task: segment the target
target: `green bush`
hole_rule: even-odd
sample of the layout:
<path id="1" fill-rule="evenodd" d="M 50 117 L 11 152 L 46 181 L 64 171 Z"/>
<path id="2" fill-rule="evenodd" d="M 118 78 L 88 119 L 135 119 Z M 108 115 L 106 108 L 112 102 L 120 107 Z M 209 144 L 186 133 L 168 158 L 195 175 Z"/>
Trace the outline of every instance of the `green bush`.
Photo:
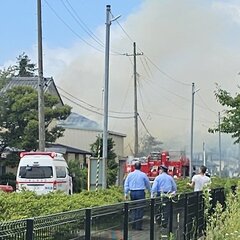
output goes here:
<path id="1" fill-rule="evenodd" d="M 15 192 L 9 193 L 0 192 L 0 221 L 13 220 L 46 215 L 56 213 L 96 206 L 99 206 L 113 204 L 119 202 L 123 200 L 123 194 L 120 188 L 115 187 L 110 189 L 87 192 L 89 191 L 84 191 L 78 194 L 69 195 L 59 192 L 50 193 L 45 195 L 37 195 L 33 192 L 28 191 L 19 193 Z"/>
<path id="2" fill-rule="evenodd" d="M 88 169 L 86 168 L 80 169 L 80 165 L 78 160 L 70 160 L 68 163 L 70 174 L 72 175 L 73 185 L 73 193 L 78 193 L 82 192 L 82 191 L 87 189 L 87 173 Z"/>
<path id="3" fill-rule="evenodd" d="M 112 187 L 104 190 L 92 191 L 88 191 L 84 190 L 80 193 L 77 193 L 70 196 L 63 193 L 59 192 L 50 193 L 45 195 L 37 195 L 33 192 L 28 191 L 19 193 L 14 192 L 12 193 L 8 193 L 0 192 L 0 221 L 13 220 L 46 215 L 63 212 L 85 208 L 90 207 L 108 205 L 124 201 L 123 200 L 123 187 Z M 213 184 L 212 188 L 219 187 L 227 187 L 237 183 L 237 179 L 213 179 Z M 189 183 L 189 179 L 180 179 L 176 181 L 178 188 L 178 193 L 184 193 L 189 192 L 194 190 L 186 185 L 188 181 Z"/>
<path id="4" fill-rule="evenodd" d="M 223 210 L 223 207 L 219 204 L 218 203 L 213 214 L 207 217 L 207 221 L 206 240 L 210 240 L 214 239 L 219 240 L 232 240 L 239 239 L 240 235 L 240 220 L 239 222 L 240 214 L 240 181 L 236 182 L 237 184 L 236 192 L 234 193 L 230 192 L 227 194 L 226 201 L 226 206 Z M 227 183 L 229 184 L 227 180 Z"/>

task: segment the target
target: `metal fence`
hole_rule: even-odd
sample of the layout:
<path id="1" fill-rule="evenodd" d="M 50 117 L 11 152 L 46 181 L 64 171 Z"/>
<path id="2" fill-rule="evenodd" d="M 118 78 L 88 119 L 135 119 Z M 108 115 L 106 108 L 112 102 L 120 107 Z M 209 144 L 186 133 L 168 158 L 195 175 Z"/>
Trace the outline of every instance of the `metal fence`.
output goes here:
<path id="1" fill-rule="evenodd" d="M 175 240 L 185 240 L 196 239 L 203 235 L 205 227 L 204 208 L 204 201 L 202 192 L 193 192 L 176 196 L 172 199 L 165 196 L 159 198 L 125 202 L 107 206 L 89 208 L 46 216 L 16 221 L 6 222 L 0 223 L 0 240 L 79 240 L 132 240 L 136 239 L 147 240 L 168 239 L 172 235 Z M 224 188 L 211 190 L 211 212 L 218 201 L 224 205 Z M 138 221 L 142 221 L 142 230 L 138 230 L 132 229 L 133 224 Z M 136 212 L 141 213 L 143 217 L 139 219 L 133 217 Z"/>

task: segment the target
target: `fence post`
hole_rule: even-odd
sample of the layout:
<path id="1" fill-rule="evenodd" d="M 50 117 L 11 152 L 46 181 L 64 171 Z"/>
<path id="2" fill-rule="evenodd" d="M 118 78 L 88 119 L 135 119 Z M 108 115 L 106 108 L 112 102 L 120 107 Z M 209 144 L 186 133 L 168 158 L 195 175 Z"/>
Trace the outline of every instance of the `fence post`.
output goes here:
<path id="1" fill-rule="evenodd" d="M 123 236 L 123 240 L 128 240 L 128 229 L 129 213 L 129 205 L 126 201 L 124 204 L 124 229 L 123 229 L 124 231 Z"/>
<path id="2" fill-rule="evenodd" d="M 27 226 L 26 233 L 26 240 L 33 240 L 34 226 L 34 219 L 32 218 L 30 218 L 26 220 L 26 228 Z"/>
<path id="3" fill-rule="evenodd" d="M 85 240 L 91 240 L 91 227 L 92 221 L 91 223 L 92 218 L 91 214 L 92 212 L 91 208 L 87 208 L 85 212 Z"/>
<path id="4" fill-rule="evenodd" d="M 189 195 L 185 194 L 184 205 L 184 233 L 183 231 L 184 240 L 187 240 L 187 229 L 188 231 L 187 227 L 187 225 L 188 215 L 187 217 L 188 213 L 188 196 Z"/>
<path id="5" fill-rule="evenodd" d="M 154 240 L 154 232 L 155 226 L 154 222 L 155 218 L 155 198 L 151 198 L 150 207 L 150 240 Z"/>
<path id="6" fill-rule="evenodd" d="M 168 203 L 169 205 L 169 228 L 168 231 L 169 229 L 169 234 L 172 233 L 173 229 L 173 203 L 171 198 L 169 198 L 168 201 L 167 205 Z"/>
<path id="7" fill-rule="evenodd" d="M 195 237 L 197 238 L 199 235 L 199 202 L 200 204 L 199 198 L 200 194 L 199 193 L 201 192 L 197 192 L 197 199 L 196 214 L 196 230 Z"/>

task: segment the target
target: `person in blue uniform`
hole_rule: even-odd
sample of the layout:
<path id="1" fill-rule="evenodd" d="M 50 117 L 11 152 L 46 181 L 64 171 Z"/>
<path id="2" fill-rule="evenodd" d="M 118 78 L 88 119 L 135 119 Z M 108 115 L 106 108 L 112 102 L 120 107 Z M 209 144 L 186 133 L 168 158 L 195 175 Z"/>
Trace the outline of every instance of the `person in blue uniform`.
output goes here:
<path id="1" fill-rule="evenodd" d="M 140 162 L 136 162 L 134 166 L 135 166 L 135 170 L 133 172 L 129 173 L 124 183 L 124 190 L 125 200 L 129 200 L 129 192 L 130 194 L 130 199 L 132 200 L 136 200 L 145 199 L 145 190 L 147 190 L 151 193 L 151 187 L 150 182 L 146 174 L 142 172 L 141 171 L 141 164 Z M 144 212 L 144 208 L 137 208 L 132 211 L 133 223 L 132 228 L 138 230 L 142 230 L 142 220 Z"/>
<path id="2" fill-rule="evenodd" d="M 153 183 L 151 191 L 151 198 L 160 196 L 163 198 L 169 198 L 169 195 L 175 194 L 177 190 L 177 186 L 173 178 L 173 177 L 168 174 L 168 169 L 166 166 L 162 165 L 161 164 L 159 171 L 160 174 L 156 177 Z M 168 218 L 170 211 L 170 205 L 167 203 L 170 201 L 167 201 L 165 206 L 161 209 L 161 223 L 163 227 L 167 227 L 168 223 Z"/>

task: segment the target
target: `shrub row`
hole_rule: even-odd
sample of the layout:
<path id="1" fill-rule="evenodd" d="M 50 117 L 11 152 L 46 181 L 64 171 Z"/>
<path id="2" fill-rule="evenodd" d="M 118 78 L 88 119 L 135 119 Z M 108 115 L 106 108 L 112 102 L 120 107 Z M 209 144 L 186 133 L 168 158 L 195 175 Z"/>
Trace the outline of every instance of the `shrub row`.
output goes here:
<path id="1" fill-rule="evenodd" d="M 19 193 L 14 192 L 9 194 L 2 192 L 0 194 L 0 221 L 13 220 L 45 215 L 62 212 L 85 208 L 89 207 L 107 205 L 112 204 L 123 201 L 123 189 L 120 187 L 114 187 L 105 190 L 93 191 L 85 191 L 69 196 L 60 192 L 51 193 L 46 195 L 42 195 L 40 196 L 28 191 Z M 222 179 L 213 177 L 212 180 L 212 188 L 223 187 L 229 190 L 232 185 L 236 185 L 238 179 Z M 182 180 L 177 180 L 178 190 L 179 193 L 194 191 L 186 185 L 189 179 L 180 179 Z"/>

